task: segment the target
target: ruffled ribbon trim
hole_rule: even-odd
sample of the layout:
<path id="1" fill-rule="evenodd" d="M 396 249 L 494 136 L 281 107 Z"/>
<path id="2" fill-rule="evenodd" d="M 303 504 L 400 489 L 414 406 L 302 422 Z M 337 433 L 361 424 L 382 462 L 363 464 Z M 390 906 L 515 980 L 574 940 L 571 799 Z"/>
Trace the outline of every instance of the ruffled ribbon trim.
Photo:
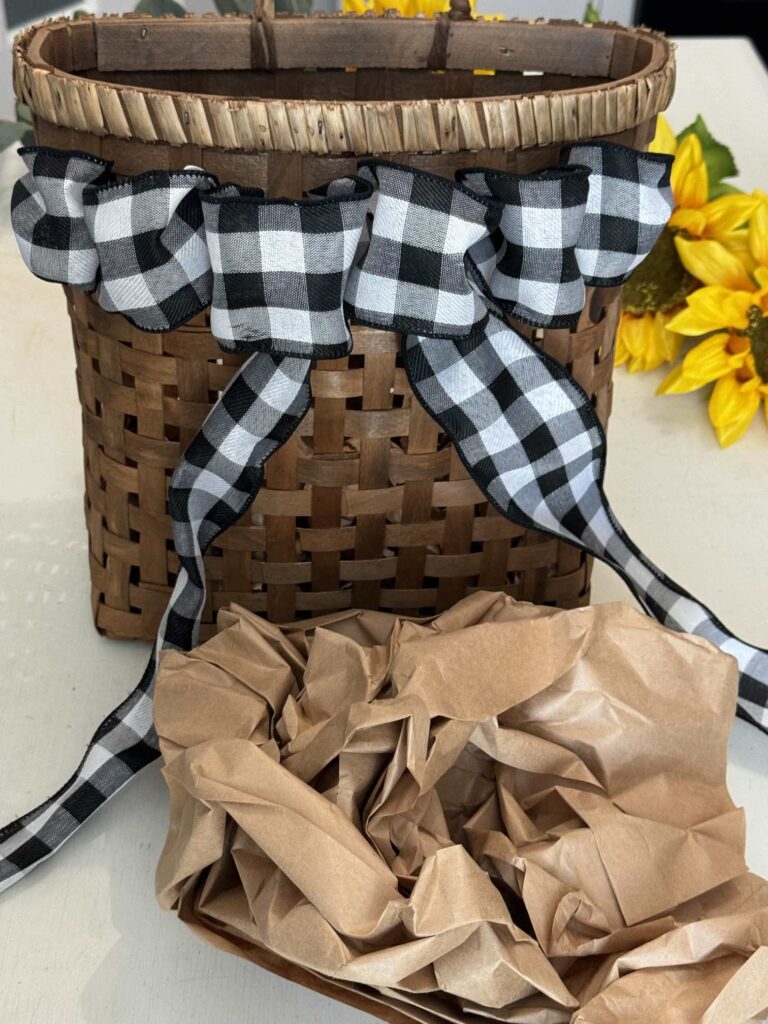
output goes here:
<path id="1" fill-rule="evenodd" d="M 15 185 L 11 218 L 24 261 L 37 276 L 94 292 L 103 309 L 121 313 L 143 331 L 170 331 L 211 306 L 211 329 L 223 347 L 327 359 L 350 351 L 347 317 L 375 327 L 431 337 L 464 337 L 482 332 L 491 299 L 502 313 L 539 327 L 575 327 L 585 300 L 585 285 L 620 286 L 649 250 L 670 214 L 669 158 L 600 142 L 566 148 L 563 167 L 522 176 L 484 169 L 459 172 L 457 182 L 382 160 L 361 163 L 358 175 L 339 179 L 299 200 L 267 199 L 262 191 L 225 185 L 201 170 L 155 171 L 116 180 L 110 163 L 80 152 L 65 153 L 34 147 L 20 150 L 29 172 Z"/>

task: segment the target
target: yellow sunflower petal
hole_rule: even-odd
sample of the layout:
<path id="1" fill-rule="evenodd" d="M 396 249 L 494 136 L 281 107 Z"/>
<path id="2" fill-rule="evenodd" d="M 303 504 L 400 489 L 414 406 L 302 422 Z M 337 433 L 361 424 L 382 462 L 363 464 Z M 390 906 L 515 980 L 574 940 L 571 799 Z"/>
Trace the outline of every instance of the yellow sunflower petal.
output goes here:
<path id="1" fill-rule="evenodd" d="M 690 390 L 718 379 L 734 369 L 732 359 L 739 363 L 744 360 L 733 356 L 728 349 L 728 345 L 730 338 L 729 334 L 721 333 L 712 336 L 699 343 L 686 354 L 682 364 L 684 375 L 692 384 Z"/>
<path id="2" fill-rule="evenodd" d="M 753 273 L 757 282 L 758 290 L 755 296 L 755 303 L 762 312 L 764 316 L 768 316 L 768 267 L 757 267 Z"/>
<path id="3" fill-rule="evenodd" d="M 449 10 L 450 6 L 449 0 L 416 0 L 415 4 L 416 10 L 414 13 L 424 13 L 427 17 L 431 17 L 436 13 L 441 13 Z"/>
<path id="4" fill-rule="evenodd" d="M 657 390 L 657 394 L 682 394 L 696 390 L 720 378 L 733 371 L 732 357 L 728 350 L 729 335 L 721 333 L 713 336 L 698 344 L 687 353 L 682 363 L 667 376 Z"/>
<path id="5" fill-rule="evenodd" d="M 703 236 L 707 229 L 707 221 L 702 210 L 695 209 L 676 208 L 671 215 L 669 222 L 669 226 L 688 233 L 690 235 L 698 238 Z"/>
<path id="6" fill-rule="evenodd" d="M 683 367 L 680 365 L 672 369 L 658 387 L 656 393 L 658 395 L 684 393 L 694 389 L 687 386 L 687 382 L 683 382 Z"/>
<path id="7" fill-rule="evenodd" d="M 728 251 L 720 242 L 709 239 L 687 239 L 677 236 L 675 242 L 678 254 L 686 270 L 705 285 L 718 285 L 729 289 L 751 291 L 754 286 L 743 264 L 736 255 Z"/>
<path id="8" fill-rule="evenodd" d="M 677 141 L 674 133 L 665 117 L 659 113 L 657 119 L 655 136 L 648 148 L 650 152 L 674 155 L 677 148 Z"/>
<path id="9" fill-rule="evenodd" d="M 691 337 L 701 336 L 728 327 L 745 330 L 747 323 L 746 311 L 755 298 L 751 293 L 733 292 L 726 288 L 709 286 L 698 289 L 687 297 L 687 306 L 670 320 L 667 326 L 669 330 Z"/>
<path id="10" fill-rule="evenodd" d="M 707 237 L 718 238 L 747 224 L 760 203 L 760 197 L 755 195 L 737 194 L 723 196 L 703 206 L 700 211 L 706 219 L 707 225 Z"/>
<path id="11" fill-rule="evenodd" d="M 671 319 L 670 313 L 656 312 L 655 318 L 658 335 L 659 352 L 662 357 L 661 361 L 672 362 L 678 358 L 683 339 L 681 335 L 669 329 L 669 323 Z"/>
<path id="12" fill-rule="evenodd" d="M 677 206 L 696 209 L 703 206 L 707 201 L 709 187 L 707 170 L 703 160 L 701 144 L 697 136 L 691 132 L 678 146 L 671 172 L 671 185 Z"/>
<path id="13" fill-rule="evenodd" d="M 684 374 L 682 364 L 669 372 L 665 378 L 656 389 L 656 394 L 687 394 L 688 391 L 695 391 L 699 384 L 692 384 Z"/>
<path id="14" fill-rule="evenodd" d="M 623 348 L 627 356 L 626 361 L 630 372 L 636 372 L 642 367 L 643 355 L 646 342 L 644 325 L 646 317 L 627 315 L 624 319 L 621 333 Z"/>
<path id="15" fill-rule="evenodd" d="M 682 340 L 681 336 L 673 333 L 667 329 L 668 314 L 658 312 L 636 316 L 626 313 L 622 314 L 617 334 L 615 365 L 628 364 L 629 373 L 646 372 L 656 369 L 665 362 L 670 362 L 677 358 Z"/>
<path id="16" fill-rule="evenodd" d="M 397 10 L 401 16 L 410 16 L 415 13 L 413 6 L 412 0 L 374 0 L 374 9 L 377 14 L 383 14 L 389 9 Z"/>
<path id="17" fill-rule="evenodd" d="M 739 259 L 749 275 L 753 276 L 757 265 L 749 247 L 748 228 L 744 227 L 728 232 L 724 232 L 718 236 L 717 240 Z"/>
<path id="18" fill-rule="evenodd" d="M 721 447 L 727 447 L 742 437 L 759 409 L 761 397 L 758 389 L 750 386 L 752 382 L 742 383 L 733 372 L 718 380 L 713 389 L 709 404 L 709 416 Z"/>
<path id="19" fill-rule="evenodd" d="M 758 265 L 768 268 L 768 202 L 760 202 L 753 214 L 749 226 L 749 248 Z"/>
<path id="20" fill-rule="evenodd" d="M 745 330 L 749 324 L 749 311 L 756 303 L 757 293 L 753 292 L 733 291 L 728 294 L 724 304 L 727 325 L 737 330 Z"/>
<path id="21" fill-rule="evenodd" d="M 637 320 L 637 343 L 634 358 L 630 361 L 629 369 L 630 373 L 645 372 L 660 364 L 656 360 L 656 334 L 653 315 L 647 314 Z"/>

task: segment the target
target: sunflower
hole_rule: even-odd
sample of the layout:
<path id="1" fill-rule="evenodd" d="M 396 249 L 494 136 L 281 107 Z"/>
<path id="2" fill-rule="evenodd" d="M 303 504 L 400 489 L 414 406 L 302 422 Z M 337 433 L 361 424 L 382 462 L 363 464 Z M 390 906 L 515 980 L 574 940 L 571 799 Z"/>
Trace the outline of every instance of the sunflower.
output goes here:
<path id="1" fill-rule="evenodd" d="M 363 14 L 372 11 L 378 14 L 383 14 L 390 10 L 397 10 L 401 16 L 414 17 L 421 14 L 429 18 L 435 14 L 450 11 L 450 0 L 343 0 L 342 8 L 345 13 Z M 470 0 L 470 7 L 474 13 L 475 0 Z"/>
<path id="2" fill-rule="evenodd" d="M 703 339 L 688 352 L 679 366 L 672 370 L 659 388 L 661 395 L 686 393 L 714 383 L 709 402 L 709 416 L 720 444 L 725 447 L 737 441 L 745 432 L 762 405 L 768 414 L 768 198 L 757 192 L 758 202 L 746 232 L 746 250 L 743 258 L 737 256 L 722 243 L 712 240 L 706 247 L 694 246 L 684 238 L 675 239 L 681 261 L 705 285 L 687 296 L 686 305 L 669 323 L 669 329 L 684 336 Z"/>
<path id="3" fill-rule="evenodd" d="M 677 358 L 682 344 L 682 336 L 669 323 L 701 280 L 691 266 L 706 265 L 713 244 L 732 253 L 734 262 L 747 274 L 750 262 L 745 225 L 759 202 L 759 196 L 728 194 L 709 201 L 711 183 L 700 138 L 693 130 L 677 140 L 664 116 L 660 115 L 650 151 L 675 156 L 671 174 L 671 184 L 675 205 L 671 218 L 652 251 L 624 286 L 622 314 L 617 335 L 616 365 L 627 364 L 630 372 L 652 370 Z M 680 241 L 686 242 L 689 259 L 682 259 Z"/>

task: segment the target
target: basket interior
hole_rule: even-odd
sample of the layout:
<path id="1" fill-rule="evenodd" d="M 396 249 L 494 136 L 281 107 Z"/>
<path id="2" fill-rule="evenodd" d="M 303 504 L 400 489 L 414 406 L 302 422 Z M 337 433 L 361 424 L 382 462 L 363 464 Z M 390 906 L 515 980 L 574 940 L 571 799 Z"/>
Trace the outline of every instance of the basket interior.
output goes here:
<path id="1" fill-rule="evenodd" d="M 392 100 L 466 98 L 504 94 L 508 96 L 569 89 L 601 84 L 607 80 L 601 77 L 553 75 L 540 72 L 519 73 L 501 72 L 490 76 L 452 69 L 445 72 L 391 69 L 381 70 L 372 77 L 360 69 L 342 69 L 328 70 L 292 69 L 272 72 L 228 71 L 207 71 L 101 72 L 89 73 L 87 77 L 115 84 L 224 97 L 323 100 Z"/>
<path id="2" fill-rule="evenodd" d="M 77 33 L 50 32 L 40 41 L 39 60 L 58 70 L 93 80 L 145 89 L 245 98 L 374 101 L 525 95 L 606 85 L 647 73 L 657 67 L 663 54 L 656 37 L 618 26 L 585 27 L 576 23 L 472 22 L 452 24 L 440 71 L 433 69 L 436 22 L 424 19 L 339 17 L 277 18 L 270 31 L 271 59 L 251 18 L 207 18 L 175 19 L 120 18 L 97 21 L 79 46 Z"/>

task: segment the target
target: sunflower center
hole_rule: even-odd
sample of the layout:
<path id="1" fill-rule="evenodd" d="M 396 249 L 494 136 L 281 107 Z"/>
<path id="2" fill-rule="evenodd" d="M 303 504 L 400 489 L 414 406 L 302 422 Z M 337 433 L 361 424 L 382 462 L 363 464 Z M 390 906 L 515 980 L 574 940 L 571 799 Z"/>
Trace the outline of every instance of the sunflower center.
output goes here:
<path id="1" fill-rule="evenodd" d="M 756 371 L 764 383 L 768 383 L 768 317 L 764 316 L 761 309 L 753 305 L 748 311 L 748 323 L 747 334 L 750 340 Z"/>
<path id="2" fill-rule="evenodd" d="M 685 269 L 680 261 L 674 241 L 674 232 L 666 226 L 646 259 L 634 272 L 623 288 L 623 308 L 631 314 L 640 315 L 647 312 L 670 311 L 681 305 L 687 295 L 697 287 L 697 282 Z"/>

